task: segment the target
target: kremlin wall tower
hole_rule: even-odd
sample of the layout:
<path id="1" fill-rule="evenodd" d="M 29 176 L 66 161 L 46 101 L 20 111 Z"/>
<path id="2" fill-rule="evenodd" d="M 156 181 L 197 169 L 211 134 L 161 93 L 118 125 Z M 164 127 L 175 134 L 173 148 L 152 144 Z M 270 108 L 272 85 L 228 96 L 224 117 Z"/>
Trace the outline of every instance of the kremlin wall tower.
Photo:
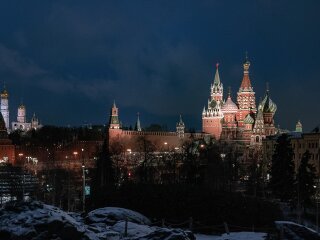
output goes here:
<path id="1" fill-rule="evenodd" d="M 262 146 L 262 141 L 267 136 L 276 134 L 277 131 L 274 122 L 274 115 L 277 109 L 276 104 L 271 100 L 268 87 L 263 100 L 256 106 L 255 91 L 254 93 L 249 76 L 250 62 L 246 56 L 243 66 L 243 78 L 237 96 L 236 104 L 232 99 L 230 89 L 226 99 L 224 99 L 223 90 L 223 85 L 220 79 L 219 72 L 219 65 L 217 64 L 214 80 L 210 87 L 210 95 L 207 105 L 202 112 L 202 133 L 185 133 L 185 126 L 180 115 L 180 121 L 177 123 L 176 132 L 147 132 L 141 130 L 140 120 L 138 115 L 135 131 L 130 131 L 121 129 L 118 109 L 114 103 L 111 110 L 108 133 L 108 137 L 109 146 L 120 143 L 127 149 L 134 151 L 137 138 L 142 136 L 153 142 L 155 146 L 162 148 L 164 143 L 168 149 L 179 148 L 183 142 L 191 137 L 198 139 L 210 139 L 210 137 L 223 141 L 240 143 L 246 146 Z"/>

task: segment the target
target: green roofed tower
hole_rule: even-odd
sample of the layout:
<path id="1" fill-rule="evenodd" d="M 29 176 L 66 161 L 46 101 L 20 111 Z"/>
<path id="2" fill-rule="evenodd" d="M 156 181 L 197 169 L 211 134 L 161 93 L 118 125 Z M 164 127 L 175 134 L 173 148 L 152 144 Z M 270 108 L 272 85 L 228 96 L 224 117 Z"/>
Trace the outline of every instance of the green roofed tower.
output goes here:
<path id="1" fill-rule="evenodd" d="M 120 128 L 120 124 L 118 114 L 118 108 L 116 107 L 115 100 L 111 109 L 111 111 L 109 123 L 109 128 L 115 129 L 119 129 Z"/>

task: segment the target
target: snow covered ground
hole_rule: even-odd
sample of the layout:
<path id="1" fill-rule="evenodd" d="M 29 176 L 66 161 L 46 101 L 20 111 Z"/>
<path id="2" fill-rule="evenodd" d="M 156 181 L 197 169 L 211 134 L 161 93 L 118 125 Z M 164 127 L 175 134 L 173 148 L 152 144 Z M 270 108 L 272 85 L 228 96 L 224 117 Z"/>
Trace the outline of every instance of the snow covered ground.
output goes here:
<path id="1" fill-rule="evenodd" d="M 0 240 L 4 239 L 8 240 L 15 239 L 32 240 L 59 239 L 88 240 L 118 240 L 122 239 L 131 240 L 187 240 L 194 240 L 195 238 L 191 232 L 178 229 L 165 228 L 152 226 L 150 220 L 139 213 L 127 209 L 119 208 L 101 208 L 90 212 L 85 216 L 73 213 L 67 213 L 58 208 L 36 201 L 31 202 L 12 202 L 7 204 L 2 208 L 0 208 Z"/>
<path id="2" fill-rule="evenodd" d="M 199 234 L 195 234 L 197 240 L 262 240 L 266 239 L 267 235 L 266 233 L 252 232 L 232 232 L 228 235 L 229 234 L 224 234 L 220 236 L 208 235 Z"/>

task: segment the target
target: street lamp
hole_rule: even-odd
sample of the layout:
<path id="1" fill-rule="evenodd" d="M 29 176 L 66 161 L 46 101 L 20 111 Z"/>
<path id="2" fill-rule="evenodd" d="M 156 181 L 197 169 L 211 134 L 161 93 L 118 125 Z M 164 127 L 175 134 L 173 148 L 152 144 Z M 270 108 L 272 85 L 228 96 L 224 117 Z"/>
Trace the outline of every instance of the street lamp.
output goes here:
<path id="1" fill-rule="evenodd" d="M 70 159 L 69 162 L 68 160 L 68 156 L 66 155 L 65 157 L 66 161 L 68 161 L 68 196 L 68 200 L 67 198 L 68 202 L 68 213 L 70 210 L 70 199 L 71 201 L 70 196 Z"/>
<path id="2" fill-rule="evenodd" d="M 85 180 L 86 182 L 85 173 L 85 159 L 83 155 L 84 151 L 84 148 L 81 149 L 82 166 L 82 209 L 84 213 L 85 211 Z"/>
<path id="3" fill-rule="evenodd" d="M 225 153 L 221 153 L 220 155 L 222 160 L 223 168 L 223 190 L 226 190 L 224 189 L 225 187 L 225 165 L 224 161 L 226 154 Z"/>
<path id="4" fill-rule="evenodd" d="M 168 143 L 166 142 L 164 142 L 165 148 L 165 150 L 169 151 L 168 150 Z"/>
<path id="5" fill-rule="evenodd" d="M 24 173 L 25 169 L 25 162 L 24 160 L 23 167 L 23 173 L 22 171 L 23 177 L 22 192 L 22 199 L 24 202 L 25 188 L 25 171 Z M 23 153 L 19 153 L 18 155 L 20 160 L 20 164 L 21 162 L 21 160 L 24 154 Z"/>
<path id="6" fill-rule="evenodd" d="M 82 200 L 83 206 L 82 204 L 83 210 L 84 213 L 85 211 L 85 166 L 83 161 L 82 168 L 82 172 L 83 184 L 82 191 L 83 189 L 82 196 Z"/>

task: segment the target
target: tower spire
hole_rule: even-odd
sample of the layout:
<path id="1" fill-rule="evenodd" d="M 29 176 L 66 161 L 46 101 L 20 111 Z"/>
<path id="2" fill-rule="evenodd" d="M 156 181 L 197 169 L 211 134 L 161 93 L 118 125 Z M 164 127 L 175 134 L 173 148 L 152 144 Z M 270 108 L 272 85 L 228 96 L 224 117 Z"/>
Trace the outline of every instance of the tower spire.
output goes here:
<path id="1" fill-rule="evenodd" d="M 176 131 L 179 138 L 183 138 L 184 137 L 185 129 L 185 125 L 182 119 L 182 115 L 180 113 L 179 121 L 176 125 Z"/>
<path id="2" fill-rule="evenodd" d="M 214 81 L 214 85 L 219 85 L 220 83 L 219 68 L 219 63 L 216 63 L 216 71 Z"/>
<path id="3" fill-rule="evenodd" d="M 248 90 L 250 91 L 251 90 L 252 92 L 251 80 L 250 82 L 249 74 L 250 62 L 248 58 L 248 53 L 246 52 L 245 60 L 243 64 L 244 73 L 242 82 L 240 88 L 240 89 L 248 91 Z"/>
<path id="4" fill-rule="evenodd" d="M 135 126 L 135 130 L 138 131 L 142 131 L 141 126 L 139 115 L 140 115 L 138 111 L 137 116 L 137 121 Z"/>
<path id="5" fill-rule="evenodd" d="M 115 100 L 111 109 L 110 119 L 109 120 L 109 128 L 115 129 L 119 129 L 120 127 L 120 123 L 118 113 L 118 109 L 115 104 Z"/>

